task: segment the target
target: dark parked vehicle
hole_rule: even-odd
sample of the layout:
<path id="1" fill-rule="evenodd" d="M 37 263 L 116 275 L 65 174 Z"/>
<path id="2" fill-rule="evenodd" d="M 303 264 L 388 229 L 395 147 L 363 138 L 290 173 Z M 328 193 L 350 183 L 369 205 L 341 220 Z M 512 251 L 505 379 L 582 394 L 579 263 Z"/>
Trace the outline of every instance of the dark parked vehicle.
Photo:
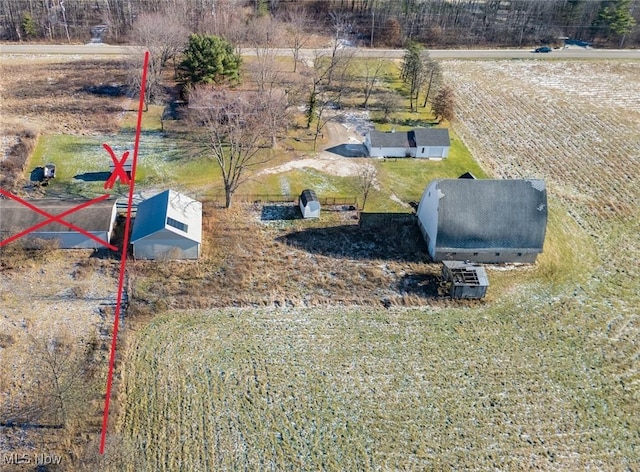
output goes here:
<path id="1" fill-rule="evenodd" d="M 548 53 L 552 51 L 552 49 L 551 48 L 547 46 L 542 46 L 544 47 L 539 47 L 534 50 L 535 53 Z"/>

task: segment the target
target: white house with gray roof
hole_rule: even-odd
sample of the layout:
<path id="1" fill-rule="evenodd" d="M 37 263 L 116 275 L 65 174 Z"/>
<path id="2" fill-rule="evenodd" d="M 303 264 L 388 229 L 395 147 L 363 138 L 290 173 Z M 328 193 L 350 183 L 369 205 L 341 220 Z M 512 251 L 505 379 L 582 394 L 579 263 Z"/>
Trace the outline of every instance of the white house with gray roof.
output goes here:
<path id="1" fill-rule="evenodd" d="M 537 255 L 542 252 L 546 229 L 548 208 L 545 181 L 536 179 L 493 180 L 459 179 L 443 179 L 432 181 L 424 192 L 417 210 L 418 224 L 427 244 L 429 254 L 434 261 L 454 260 L 487 263 L 519 262 L 534 263 Z"/>
<path id="2" fill-rule="evenodd" d="M 138 206 L 131 238 L 134 257 L 138 259 L 198 259 L 201 253 L 202 231 L 202 203 L 172 190 L 167 190 L 141 202 Z"/>
<path id="3" fill-rule="evenodd" d="M 389 132 L 382 132 L 374 130 L 370 131 L 365 137 L 365 146 L 370 157 L 406 157 L 436 159 L 443 159 L 447 157 L 450 149 L 450 139 L 448 129 L 442 128 L 417 128 L 413 130 L 400 132 L 393 131 Z"/>

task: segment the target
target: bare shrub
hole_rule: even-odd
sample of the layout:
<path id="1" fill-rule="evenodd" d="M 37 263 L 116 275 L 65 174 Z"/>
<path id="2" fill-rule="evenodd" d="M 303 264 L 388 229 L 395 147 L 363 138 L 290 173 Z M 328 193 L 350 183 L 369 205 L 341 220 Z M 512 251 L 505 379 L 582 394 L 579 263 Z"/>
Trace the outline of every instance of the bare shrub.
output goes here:
<path id="1" fill-rule="evenodd" d="M 37 133 L 30 129 L 25 128 L 16 132 L 19 141 L 11 147 L 7 154 L 6 159 L 0 160 L 0 187 L 12 192 L 17 184 L 28 160 L 35 146 L 37 139 Z"/>

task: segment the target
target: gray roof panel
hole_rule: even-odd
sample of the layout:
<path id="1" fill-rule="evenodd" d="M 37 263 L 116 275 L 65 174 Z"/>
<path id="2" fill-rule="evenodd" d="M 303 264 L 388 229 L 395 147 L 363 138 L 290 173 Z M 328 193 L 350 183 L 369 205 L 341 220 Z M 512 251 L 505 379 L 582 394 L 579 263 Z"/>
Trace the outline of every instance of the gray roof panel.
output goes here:
<path id="1" fill-rule="evenodd" d="M 547 198 L 544 180 L 492 180 L 449 179 L 438 181 L 437 188 L 441 196 L 438 208 L 438 227 L 436 248 L 483 249 L 491 248 L 502 249 L 529 249 L 542 250 L 546 231 L 547 213 Z"/>
<path id="2" fill-rule="evenodd" d="M 425 146 L 450 146 L 450 138 L 448 129 L 442 128 L 418 128 L 413 131 L 415 138 L 416 147 Z"/>
<path id="3" fill-rule="evenodd" d="M 370 131 L 370 141 L 372 147 L 401 148 L 427 146 L 450 146 L 449 130 L 445 128 L 417 128 L 411 131 L 395 132 L 382 132 L 374 130 Z"/>

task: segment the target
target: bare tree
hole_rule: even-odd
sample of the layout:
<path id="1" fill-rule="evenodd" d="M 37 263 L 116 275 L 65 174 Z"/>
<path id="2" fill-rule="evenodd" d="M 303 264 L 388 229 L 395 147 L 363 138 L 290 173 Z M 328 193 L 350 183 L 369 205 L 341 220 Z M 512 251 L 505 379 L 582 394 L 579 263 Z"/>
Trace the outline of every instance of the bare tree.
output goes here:
<path id="1" fill-rule="evenodd" d="M 285 30 L 290 39 L 291 49 L 293 54 L 294 64 L 293 72 L 297 72 L 297 67 L 300 60 L 300 51 L 307 44 L 309 37 L 307 30 L 310 20 L 306 11 L 303 6 L 298 5 L 287 8 L 285 15 L 282 16 L 285 23 Z"/>
<path id="2" fill-rule="evenodd" d="M 373 61 L 365 61 L 362 63 L 361 76 L 363 83 L 363 89 L 364 99 L 362 106 L 366 108 L 370 97 L 383 72 L 385 61 L 381 59 L 377 59 Z"/>
<path id="3" fill-rule="evenodd" d="M 311 128 L 311 124 L 315 123 L 314 136 L 314 151 L 317 146 L 317 141 L 327 123 L 336 119 L 338 115 L 333 111 L 341 108 L 342 98 L 349 79 L 349 68 L 354 52 L 342 52 L 334 48 L 329 55 L 316 54 L 314 61 L 314 66 L 311 72 L 311 80 L 307 113 L 307 128 Z"/>
<path id="4" fill-rule="evenodd" d="M 29 333 L 29 383 L 24 385 L 25 398 L 18 402 L 14 402 L 10 399 L 0 410 L 1 422 L 35 424 L 43 427 L 63 428 L 74 421 L 83 421 L 88 407 L 93 390 L 92 385 L 93 371 L 91 367 L 93 351 L 88 345 L 81 345 L 65 332 L 51 337 L 35 336 Z"/>
<path id="5" fill-rule="evenodd" d="M 423 104 L 423 108 L 427 106 L 428 101 L 431 96 L 432 91 L 439 90 L 442 82 L 442 77 L 441 70 L 439 64 L 431 59 L 427 54 L 425 62 L 425 76 L 429 78 L 425 80 L 426 87 L 424 100 Z"/>
<path id="6" fill-rule="evenodd" d="M 454 118 L 455 98 L 453 89 L 450 86 L 446 85 L 440 89 L 440 90 L 432 102 L 432 107 L 435 117 L 439 121 L 443 118 L 450 121 Z"/>
<path id="7" fill-rule="evenodd" d="M 251 33 L 248 39 L 252 44 L 255 54 L 255 59 L 251 59 L 248 63 L 249 72 L 261 92 L 273 90 L 276 84 L 280 82 L 280 70 L 277 61 L 277 57 L 274 47 L 278 42 L 279 33 L 278 22 L 268 17 L 260 17 L 253 20 L 249 28 Z"/>
<path id="8" fill-rule="evenodd" d="M 230 208 L 234 194 L 242 183 L 246 182 L 250 175 L 250 171 L 273 158 L 272 152 L 266 149 L 273 132 L 271 120 L 268 115 L 270 104 L 266 99 L 266 94 L 237 93 L 205 86 L 196 86 L 191 94 L 189 107 L 193 122 L 202 129 L 201 142 L 206 152 L 214 159 L 221 171 L 225 194 L 225 207 Z"/>
<path id="9" fill-rule="evenodd" d="M 162 93 L 162 76 L 169 62 L 174 60 L 174 75 L 175 73 L 175 57 L 184 49 L 188 36 L 188 31 L 182 25 L 176 17 L 159 13 L 141 15 L 136 21 L 133 27 L 132 34 L 134 40 L 141 48 L 138 54 L 130 55 L 129 80 L 130 85 L 133 90 L 139 90 L 141 78 L 141 69 L 145 50 L 150 51 L 145 92 L 145 112 L 149 104 L 158 99 Z"/>
<path id="10" fill-rule="evenodd" d="M 378 107 L 382 111 L 383 115 L 382 122 L 389 122 L 391 114 L 395 112 L 399 109 L 401 105 L 399 97 L 394 93 L 388 92 L 384 92 L 379 98 L 377 102 Z"/>
<path id="11" fill-rule="evenodd" d="M 357 187 L 363 199 L 361 209 L 364 210 L 369 196 L 371 191 L 375 187 L 377 176 L 377 169 L 374 165 L 368 164 L 360 169 L 357 176 Z"/>

